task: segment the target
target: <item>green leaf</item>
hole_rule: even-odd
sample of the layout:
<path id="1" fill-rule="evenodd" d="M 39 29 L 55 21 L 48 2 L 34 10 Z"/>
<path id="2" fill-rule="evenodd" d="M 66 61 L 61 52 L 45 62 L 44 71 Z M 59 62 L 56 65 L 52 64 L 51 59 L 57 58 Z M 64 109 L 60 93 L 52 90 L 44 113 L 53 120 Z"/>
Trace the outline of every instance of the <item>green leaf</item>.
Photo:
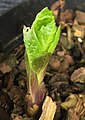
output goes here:
<path id="1" fill-rule="evenodd" d="M 43 71 L 46 67 L 49 61 L 49 59 L 52 54 L 53 53 L 56 46 L 58 42 L 60 34 L 60 27 L 57 28 L 55 22 L 54 16 L 52 15 L 52 11 L 50 11 L 47 7 L 45 8 L 39 13 L 37 15 L 34 22 L 33 23 L 31 27 L 32 28 L 26 27 L 24 27 L 23 32 L 24 41 L 25 45 L 28 62 L 30 69 L 31 69 L 36 73 L 37 73 L 43 69 Z"/>

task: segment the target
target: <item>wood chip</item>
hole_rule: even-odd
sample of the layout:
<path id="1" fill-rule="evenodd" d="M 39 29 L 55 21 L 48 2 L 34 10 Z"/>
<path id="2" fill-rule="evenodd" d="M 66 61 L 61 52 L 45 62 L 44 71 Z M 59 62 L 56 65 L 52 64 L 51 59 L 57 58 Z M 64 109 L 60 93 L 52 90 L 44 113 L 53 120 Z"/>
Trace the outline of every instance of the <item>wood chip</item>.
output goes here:
<path id="1" fill-rule="evenodd" d="M 57 108 L 56 103 L 52 101 L 52 99 L 48 96 L 46 96 L 46 98 L 43 104 L 42 109 L 42 113 L 40 118 L 38 119 L 41 120 L 53 120 L 54 118 L 55 113 Z"/>

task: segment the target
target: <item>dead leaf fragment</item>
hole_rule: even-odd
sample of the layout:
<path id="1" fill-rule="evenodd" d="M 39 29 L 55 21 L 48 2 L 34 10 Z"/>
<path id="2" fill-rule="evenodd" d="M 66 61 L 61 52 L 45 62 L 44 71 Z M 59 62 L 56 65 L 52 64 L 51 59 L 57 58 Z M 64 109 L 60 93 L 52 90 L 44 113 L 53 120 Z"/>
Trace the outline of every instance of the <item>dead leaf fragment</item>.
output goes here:
<path id="1" fill-rule="evenodd" d="M 76 18 L 79 24 L 81 24 L 85 25 L 85 12 L 84 12 L 77 10 L 76 13 Z"/>
<path id="2" fill-rule="evenodd" d="M 79 68 L 73 72 L 73 74 L 71 76 L 71 81 L 75 82 L 84 83 L 85 83 L 85 67 L 80 67 L 82 68 Z"/>
<path id="3" fill-rule="evenodd" d="M 67 98 L 65 101 L 66 102 L 61 103 L 61 105 L 64 109 L 68 110 L 68 120 L 80 120 L 81 117 L 85 116 L 85 94 L 83 93 L 81 94 L 76 95 L 78 94 L 72 94 L 68 97 Z"/>
<path id="4" fill-rule="evenodd" d="M 85 34 L 85 28 L 81 25 L 74 25 L 73 27 L 74 35 L 75 37 L 84 38 Z"/>

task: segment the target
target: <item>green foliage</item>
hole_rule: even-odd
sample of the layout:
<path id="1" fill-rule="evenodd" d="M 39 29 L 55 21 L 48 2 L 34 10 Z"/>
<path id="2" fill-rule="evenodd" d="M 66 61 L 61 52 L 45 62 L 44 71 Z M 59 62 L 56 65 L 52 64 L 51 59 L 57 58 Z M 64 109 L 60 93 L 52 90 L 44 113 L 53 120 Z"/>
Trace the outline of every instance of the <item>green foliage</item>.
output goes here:
<path id="1" fill-rule="evenodd" d="M 28 64 L 29 68 L 37 74 L 39 74 L 40 71 L 44 71 L 49 61 L 50 56 L 51 56 L 54 51 L 55 47 L 57 46 L 60 34 L 60 27 L 57 28 L 56 25 L 54 17 L 52 14 L 52 10 L 51 12 L 47 7 L 45 8 L 39 13 L 37 15 L 34 22 L 33 23 L 31 27 L 32 28 L 26 27 L 24 27 L 23 31 L 23 35 L 25 47 L 26 50 L 27 60 L 28 63 L 25 64 Z"/>

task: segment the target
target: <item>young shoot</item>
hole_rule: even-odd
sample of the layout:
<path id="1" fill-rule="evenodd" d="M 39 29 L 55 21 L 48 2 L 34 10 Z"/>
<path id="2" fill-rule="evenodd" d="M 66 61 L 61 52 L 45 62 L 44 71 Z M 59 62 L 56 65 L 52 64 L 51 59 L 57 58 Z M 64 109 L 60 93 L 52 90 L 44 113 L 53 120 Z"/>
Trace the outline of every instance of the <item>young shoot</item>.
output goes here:
<path id="1" fill-rule="evenodd" d="M 28 111 L 31 110 L 31 114 L 32 113 L 34 114 L 36 110 L 35 111 L 33 105 L 39 106 L 41 105 L 45 95 L 46 91 L 43 81 L 43 80 L 45 73 L 47 65 L 52 54 L 58 43 L 60 35 L 60 26 L 57 28 L 54 17 L 52 14 L 52 10 L 51 12 L 46 6 L 42 11 L 38 13 L 31 27 L 32 28 L 26 27 L 24 26 L 23 32 L 23 36 L 25 48 L 25 54 L 26 64 L 27 76 L 28 94 L 27 105 L 28 103 Z"/>

